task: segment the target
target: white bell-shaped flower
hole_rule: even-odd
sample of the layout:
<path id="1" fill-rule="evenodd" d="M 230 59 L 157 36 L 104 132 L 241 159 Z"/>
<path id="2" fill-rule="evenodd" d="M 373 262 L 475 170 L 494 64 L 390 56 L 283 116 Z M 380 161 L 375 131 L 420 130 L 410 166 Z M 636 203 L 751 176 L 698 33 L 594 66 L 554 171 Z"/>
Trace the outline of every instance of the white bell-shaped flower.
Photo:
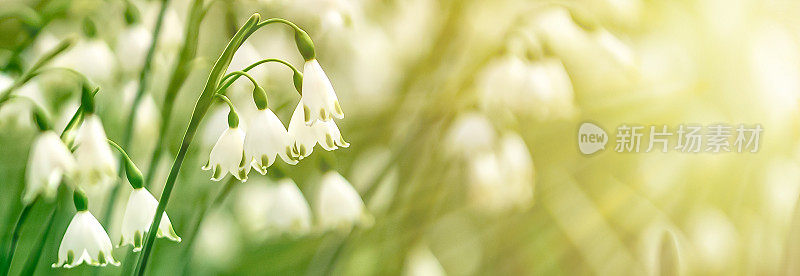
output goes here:
<path id="1" fill-rule="evenodd" d="M 344 118 L 344 114 L 339 103 L 333 87 L 328 78 L 316 59 L 306 60 L 304 65 L 302 89 L 303 117 L 305 124 L 310 125 L 319 120 L 324 121 L 329 121 L 333 117 L 339 119 Z"/>
<path id="2" fill-rule="evenodd" d="M 263 175 L 267 173 L 267 168 L 272 165 L 277 155 L 281 157 L 286 163 L 293 165 L 297 163 L 292 152 L 291 142 L 288 132 L 282 123 L 272 110 L 268 109 L 258 110 L 248 125 L 250 126 L 244 141 L 244 149 L 247 162 L 257 171 Z"/>
<path id="3" fill-rule="evenodd" d="M 520 209 L 525 209 L 530 206 L 533 200 L 534 186 L 534 164 L 527 146 L 522 138 L 516 133 L 510 132 L 503 135 L 500 141 L 500 145 L 498 157 L 500 160 L 505 177 L 509 196 L 508 201 L 516 207 Z"/>
<path id="4" fill-rule="evenodd" d="M 369 217 L 365 212 L 365 206 L 360 196 L 348 181 L 338 173 L 334 171 L 330 171 L 323 176 L 314 206 L 314 211 L 317 221 L 322 229 L 349 229 L 353 224 L 366 222 Z"/>
<path id="5" fill-rule="evenodd" d="M 505 180 L 502 173 L 500 161 L 493 152 L 479 154 L 471 158 L 469 165 L 468 198 L 473 207 L 488 214 L 496 214 L 508 210 L 512 205 L 508 199 L 509 191 L 504 183 Z"/>
<path id="6" fill-rule="evenodd" d="M 91 80 L 101 83 L 112 83 L 116 72 L 117 66 L 116 62 L 117 58 L 106 42 L 100 39 L 95 38 L 91 39 L 78 41 L 75 45 L 65 52 L 54 59 L 53 65 L 63 67 L 72 68 L 84 74 Z"/>
<path id="7" fill-rule="evenodd" d="M 268 232 L 277 234 L 282 233 L 306 234 L 310 229 L 311 225 L 311 213 L 309 205 L 294 181 L 288 178 L 284 178 L 277 183 L 277 185 L 269 186 L 271 190 L 271 196 L 269 200 L 272 202 L 266 219 Z"/>
<path id="8" fill-rule="evenodd" d="M 236 205 L 237 213 L 251 232 L 260 233 L 267 237 L 285 234 L 301 235 L 308 233 L 311 229 L 311 213 L 310 206 L 297 186 L 291 179 L 285 178 L 275 183 L 265 185 L 261 184 L 243 187 Z"/>
<path id="9" fill-rule="evenodd" d="M 144 239 L 154 218 L 155 213 L 158 205 L 158 202 L 148 190 L 144 188 L 136 188 L 130 194 L 123 218 L 120 241 L 118 246 L 134 245 L 133 251 L 138 253 L 142 248 Z M 157 237 L 163 237 L 176 242 L 180 242 L 181 238 L 176 234 L 165 211 L 157 231 Z"/>
<path id="10" fill-rule="evenodd" d="M 129 26 L 120 32 L 117 37 L 116 50 L 121 69 L 128 74 L 133 74 L 139 72 L 143 66 L 146 54 L 152 41 L 152 33 L 142 24 L 134 24 Z"/>
<path id="11" fill-rule="evenodd" d="M 488 151 L 492 149 L 496 140 L 496 131 L 492 123 L 484 114 L 475 112 L 460 114 L 449 128 L 445 141 L 445 150 L 450 154 L 467 158 L 482 152 Z"/>
<path id="12" fill-rule="evenodd" d="M 247 180 L 247 171 L 245 167 L 244 143 L 245 133 L 240 127 L 229 127 L 224 131 L 211 151 L 208 163 L 201 168 L 204 170 L 212 170 L 212 175 L 211 180 L 216 181 L 220 181 L 228 172 L 238 179 L 243 182 Z"/>
<path id="13" fill-rule="evenodd" d="M 49 199 L 53 198 L 64 175 L 69 175 L 74 172 L 76 165 L 75 159 L 57 134 L 52 131 L 43 131 L 36 139 L 33 143 L 26 171 L 26 186 L 24 195 L 22 200 L 25 205 L 30 204 L 37 196 L 41 195 Z"/>
<path id="14" fill-rule="evenodd" d="M 105 186 L 111 184 L 117 179 L 117 161 L 114 157 L 107 141 L 107 137 L 99 117 L 90 113 L 85 115 L 84 121 L 77 133 L 75 142 L 76 148 L 74 154 L 76 158 L 78 166 L 76 176 L 76 182 L 87 187 L 96 185 Z"/>
<path id="15" fill-rule="evenodd" d="M 112 244 L 105 230 L 102 226 L 90 212 L 86 210 L 80 210 L 75 215 L 68 226 L 60 244 L 58 254 L 58 262 L 53 264 L 52 267 L 58 267 L 71 268 L 84 263 L 94 266 L 105 266 L 109 264 L 116 266 L 120 264 L 112 257 Z"/>
<path id="16" fill-rule="evenodd" d="M 313 151 L 314 146 L 318 143 L 326 150 L 331 151 L 342 147 L 347 148 L 350 144 L 343 139 L 337 125 L 333 120 L 327 121 L 317 121 L 311 125 L 306 125 L 303 120 L 303 107 L 302 100 L 295 110 L 291 118 L 288 130 L 290 136 L 294 141 L 292 149 L 293 152 L 300 160 L 310 155 Z"/>

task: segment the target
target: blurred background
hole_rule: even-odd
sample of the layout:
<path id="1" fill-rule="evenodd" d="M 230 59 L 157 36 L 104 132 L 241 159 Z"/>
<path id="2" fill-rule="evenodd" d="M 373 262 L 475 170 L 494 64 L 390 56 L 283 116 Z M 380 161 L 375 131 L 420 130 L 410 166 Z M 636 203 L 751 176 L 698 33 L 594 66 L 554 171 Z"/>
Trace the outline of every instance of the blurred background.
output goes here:
<path id="1" fill-rule="evenodd" d="M 295 275 L 436 275 L 537 274 L 666 275 L 797 274 L 800 263 L 800 212 L 796 210 L 800 181 L 800 148 L 798 144 L 798 98 L 800 94 L 800 2 L 793 0 L 587 0 L 565 1 L 391 0 L 245 0 L 205 2 L 210 8 L 198 30 L 197 56 L 188 61 L 188 74 L 180 89 L 166 131 L 159 133 L 167 86 L 188 32 L 192 0 L 172 0 L 168 4 L 145 95 L 137 113 L 129 153 L 146 175 L 153 175 L 152 193 L 158 198 L 198 97 L 212 65 L 234 32 L 252 13 L 289 19 L 305 29 L 314 40 L 318 59 L 332 81 L 347 118 L 336 121 L 350 147 L 327 152 L 320 148 L 294 167 L 277 161 L 276 166 L 295 182 L 313 208 L 322 177 L 329 169 L 338 172 L 357 190 L 366 207 L 364 218 L 347 229 L 321 230 L 315 213 L 308 233 L 274 233 L 263 223 L 270 220 L 269 193 L 277 178 L 252 175 L 247 183 L 236 183 L 219 204 L 211 205 L 229 181 L 211 182 L 209 172 L 199 170 L 226 124 L 227 107 L 217 104 L 206 117 L 179 176 L 167 210 L 182 244 L 157 239 L 149 268 L 150 274 Z M 0 0 L 0 88 L 8 87 L 31 63 L 65 37 L 78 37 L 78 42 L 51 65 L 77 69 L 101 87 L 96 106 L 110 138 L 121 139 L 162 1 L 74 0 Z M 606 151 L 587 157 L 578 151 L 576 135 L 580 123 L 594 121 L 613 137 L 617 125 L 761 124 L 763 128 L 758 153 L 615 153 L 612 138 Z M 20 213 L 26 163 L 36 130 L 27 104 L 11 101 L 0 108 L 0 237 L 4 246 Z M 55 222 L 46 237 L 36 274 L 128 274 L 136 257 L 128 247 L 115 248 L 114 257 L 123 263 L 120 267 L 49 268 L 57 259 L 58 245 L 75 210 L 64 186 L 57 201 L 35 205 L 23 230 L 10 274 L 19 274 L 38 242 L 50 211 L 56 206 Z M 15 92 L 32 98 L 46 108 L 60 131 L 79 105 L 79 90 L 67 75 L 50 74 L 36 78 Z M 263 58 L 281 58 L 303 67 L 290 32 L 285 26 L 269 26 L 254 34 L 237 52 L 230 70 L 238 70 Z M 270 106 L 286 126 L 299 97 L 292 86 L 290 70 L 270 64 L 251 71 L 270 95 Z M 109 191 L 92 195 L 90 208 L 117 245 L 121 218 L 130 188 L 122 179 L 115 199 Z M 227 92 L 238 108 L 251 103 L 250 84 L 242 79 Z M 128 24 L 125 19 L 126 5 L 136 6 L 141 22 Z M 93 37 L 86 31 L 87 19 L 97 28 Z M 155 151 L 162 155 L 158 164 L 149 164 Z M 165 142 L 156 150 L 159 137 Z"/>

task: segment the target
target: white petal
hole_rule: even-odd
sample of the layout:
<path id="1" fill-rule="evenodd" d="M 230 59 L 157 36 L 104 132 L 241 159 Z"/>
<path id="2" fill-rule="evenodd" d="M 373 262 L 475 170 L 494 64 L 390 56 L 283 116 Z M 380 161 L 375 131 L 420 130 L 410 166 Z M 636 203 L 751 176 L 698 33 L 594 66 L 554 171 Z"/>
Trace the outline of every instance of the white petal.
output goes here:
<path id="1" fill-rule="evenodd" d="M 211 180 L 220 181 L 227 173 L 231 173 L 233 176 L 242 181 L 246 181 L 248 171 L 245 167 L 244 150 L 243 146 L 245 134 L 240 128 L 227 128 L 219 138 L 216 144 L 213 148 L 210 155 L 209 162 L 202 168 L 205 170 L 212 170 L 213 172 Z"/>
<path id="2" fill-rule="evenodd" d="M 330 81 L 316 59 L 305 61 L 303 73 L 302 95 L 304 122 L 309 125 L 318 120 L 326 121 L 330 120 L 334 117 L 340 119 L 344 117 L 344 115 L 339 104 L 337 97 Z"/>
<path id="3" fill-rule="evenodd" d="M 35 197 L 41 194 L 47 198 L 52 199 L 61 181 L 63 174 L 72 174 L 76 168 L 75 160 L 68 148 L 63 144 L 58 135 L 51 131 L 46 131 L 37 137 L 32 146 L 27 168 L 26 171 L 26 186 L 23 201 L 26 204 L 30 203 Z"/>
<path id="4" fill-rule="evenodd" d="M 90 187 L 96 185 L 104 186 L 113 183 L 116 178 L 117 170 L 117 161 L 113 155 L 100 119 L 94 114 L 85 116 L 84 121 L 77 134 L 75 142 L 77 147 L 75 151 L 75 155 L 78 167 L 76 178 L 78 185 L 84 185 L 84 187 Z"/>
<path id="5" fill-rule="evenodd" d="M 69 268 L 77 266 L 83 263 L 95 266 L 103 266 L 110 264 L 117 266 L 120 264 L 111 255 L 112 249 L 110 240 L 106 232 L 93 215 L 87 211 L 79 211 L 75 215 L 69 225 L 59 247 L 58 258 L 58 262 L 53 264 L 53 267 L 62 267 Z"/>
<path id="6" fill-rule="evenodd" d="M 288 130 L 290 136 L 293 141 L 293 150 L 296 156 L 297 156 L 301 159 L 310 155 L 313 151 L 313 149 L 317 141 L 317 135 L 313 127 L 305 124 L 303 117 L 303 101 L 301 100 L 294 112 L 291 118 Z"/>
<path id="7" fill-rule="evenodd" d="M 158 202 L 149 191 L 143 188 L 139 188 L 132 191 L 129 197 L 123 218 L 122 229 L 119 246 L 134 245 L 133 251 L 137 252 L 141 250 L 143 241 L 147 234 L 154 217 L 157 208 Z M 175 232 L 165 211 L 162 217 L 157 233 L 157 237 L 164 237 L 177 242 L 182 241 Z"/>
<path id="8" fill-rule="evenodd" d="M 297 161 L 289 157 L 291 153 L 289 135 L 286 129 L 274 113 L 268 109 L 263 110 L 259 110 L 249 124 L 251 127 L 245 138 L 244 146 L 246 159 L 253 168 L 263 175 L 266 174 L 266 168 L 272 165 L 275 159 L 276 155 L 280 155 L 288 164 L 296 164 Z"/>
<path id="9" fill-rule="evenodd" d="M 323 229 L 344 228 L 348 228 L 354 224 L 361 221 L 364 216 L 364 204 L 360 196 L 345 178 L 336 172 L 332 171 L 325 174 L 321 181 L 321 186 L 314 207 L 314 211 L 318 222 Z"/>
<path id="10" fill-rule="evenodd" d="M 317 141 L 325 150 L 330 151 L 337 149 L 340 147 L 348 148 L 350 144 L 343 139 L 336 123 L 332 120 L 330 121 L 317 121 L 314 125 L 310 126 L 315 129 L 317 133 Z"/>

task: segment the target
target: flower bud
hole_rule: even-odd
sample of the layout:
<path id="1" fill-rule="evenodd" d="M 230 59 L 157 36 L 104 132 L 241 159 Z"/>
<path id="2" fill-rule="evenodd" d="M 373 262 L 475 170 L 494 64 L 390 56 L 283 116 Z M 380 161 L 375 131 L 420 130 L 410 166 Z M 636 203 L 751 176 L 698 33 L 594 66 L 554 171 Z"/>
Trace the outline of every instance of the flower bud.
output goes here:
<path id="1" fill-rule="evenodd" d="M 129 182 L 134 189 L 142 188 L 144 180 L 143 181 L 143 176 L 140 170 L 136 166 L 131 159 L 127 158 L 125 162 L 126 167 L 125 169 L 127 178 Z"/>
<path id="2" fill-rule="evenodd" d="M 303 77 L 302 73 L 296 71 L 293 75 L 293 82 L 294 86 L 298 92 L 298 93 L 302 95 L 302 91 Z"/>
<path id="3" fill-rule="evenodd" d="M 139 11 L 133 4 L 128 2 L 126 5 L 125 9 L 124 14 L 125 21 L 127 25 L 132 25 L 136 24 L 140 22 L 140 15 Z"/>
<path id="4" fill-rule="evenodd" d="M 315 58 L 315 51 L 313 42 L 308 34 L 304 31 L 299 28 L 295 30 L 295 39 L 296 45 L 299 51 L 305 60 L 311 60 Z"/>
<path id="5" fill-rule="evenodd" d="M 261 87 L 257 85 L 256 85 L 253 90 L 253 98 L 256 106 L 259 110 L 263 110 L 267 108 L 267 96 L 265 90 Z"/>
<path id="6" fill-rule="evenodd" d="M 239 124 L 239 119 L 238 115 L 235 111 L 231 109 L 228 114 L 228 124 L 230 128 L 237 128 Z"/>
<path id="7" fill-rule="evenodd" d="M 73 200 L 77 211 L 84 211 L 88 209 L 88 199 L 84 191 L 79 188 L 76 188 L 73 194 Z"/>
<path id="8" fill-rule="evenodd" d="M 96 25 L 93 20 L 89 19 L 90 18 L 85 18 L 83 22 L 83 31 L 86 37 L 91 38 L 92 38 L 96 37 L 97 33 L 97 29 Z"/>
<path id="9" fill-rule="evenodd" d="M 52 129 L 52 125 L 46 114 L 44 114 L 44 111 L 37 107 L 34 107 L 33 114 L 33 119 L 40 131 L 44 131 Z"/>

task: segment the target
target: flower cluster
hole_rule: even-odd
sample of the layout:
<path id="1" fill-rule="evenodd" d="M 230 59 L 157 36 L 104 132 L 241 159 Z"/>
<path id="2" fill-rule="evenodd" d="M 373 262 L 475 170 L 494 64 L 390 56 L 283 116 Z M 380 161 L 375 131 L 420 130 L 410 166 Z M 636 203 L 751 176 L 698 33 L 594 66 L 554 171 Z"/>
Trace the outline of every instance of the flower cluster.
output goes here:
<path id="1" fill-rule="evenodd" d="M 124 216 L 119 245 L 134 245 L 134 252 L 141 249 L 143 239 L 154 216 L 158 202 L 143 186 L 142 174 L 124 150 L 107 138 L 100 117 L 94 113 L 94 93 L 85 89 L 83 94 L 81 107 L 76 113 L 75 118 L 83 118 L 73 143 L 66 143 L 52 130 L 48 119 L 41 109 L 34 108 L 34 119 L 41 132 L 35 141 L 31 150 L 26 177 L 26 186 L 23 203 L 29 205 L 39 198 L 52 199 L 61 183 L 73 183 L 76 212 L 65 233 L 59 246 L 58 261 L 52 266 L 70 268 L 86 263 L 93 266 L 120 265 L 112 256 L 112 247 L 110 239 L 106 231 L 88 209 L 89 200 L 84 191 L 111 185 L 117 180 L 117 168 L 112 146 L 120 152 L 125 163 L 125 172 L 129 182 L 134 189 L 130 196 Z M 180 243 L 180 239 L 175 233 L 167 216 L 163 216 L 157 235 Z M 73 130 L 68 124 L 64 137 Z"/>
<path id="2" fill-rule="evenodd" d="M 287 164 L 294 165 L 312 153 L 314 148 L 318 144 L 324 149 L 328 151 L 349 147 L 349 143 L 344 140 L 334 120 L 345 118 L 332 84 L 313 54 L 313 45 L 305 32 L 299 31 L 306 40 L 298 40 L 298 48 L 303 49 L 302 43 L 310 44 L 312 48 L 310 56 L 303 55 L 307 58 L 302 73 L 282 61 L 294 70 L 295 86 L 302 96 L 292 115 L 287 129 L 274 112 L 267 107 L 267 95 L 263 88 L 245 71 L 237 71 L 227 75 L 232 79 L 245 75 L 253 84 L 253 98 L 257 112 L 243 112 L 243 114 L 253 114 L 246 121 L 246 126 L 239 124 L 239 114 L 232 103 L 224 96 L 217 95 L 229 104 L 228 127 L 220 136 L 211 151 L 209 159 L 203 169 L 212 171 L 212 180 L 219 181 L 229 173 L 239 180 L 244 182 L 252 168 L 264 176 L 278 155 Z"/>

